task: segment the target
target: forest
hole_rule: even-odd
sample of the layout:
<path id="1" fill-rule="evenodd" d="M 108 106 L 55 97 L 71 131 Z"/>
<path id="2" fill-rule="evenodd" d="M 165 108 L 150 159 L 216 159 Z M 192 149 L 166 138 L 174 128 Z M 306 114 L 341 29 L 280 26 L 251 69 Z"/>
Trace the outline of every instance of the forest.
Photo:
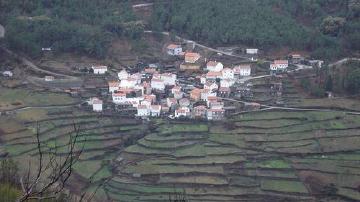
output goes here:
<path id="1" fill-rule="evenodd" d="M 136 38 L 140 36 L 143 31 L 143 25 L 136 21 L 136 17 L 132 12 L 130 1 L 104 0 L 23 0 L 24 1 L 16 0 L 12 1 L 0 0 L 0 20 L 6 28 L 6 45 L 13 50 L 21 51 L 33 57 L 37 57 L 41 55 L 42 48 L 50 48 L 55 52 L 72 52 L 102 58 L 106 56 L 108 47 L 113 37 L 121 37 Z"/>
<path id="2" fill-rule="evenodd" d="M 212 45 L 231 44 L 229 45 L 239 44 L 256 47 L 267 50 L 273 48 L 286 46 L 296 50 L 303 50 L 310 51 L 314 57 L 318 57 L 326 59 L 342 56 L 347 50 L 360 50 L 360 23 L 359 19 L 360 9 L 360 0 L 290 0 L 273 0 L 263 1 L 253 0 L 247 1 L 229 0 L 225 1 L 219 0 L 211 0 L 213 1 L 202 0 L 162 1 L 160 0 L 155 3 L 152 19 L 152 26 L 154 30 L 166 30 L 187 36 L 195 40 L 200 40 Z"/>

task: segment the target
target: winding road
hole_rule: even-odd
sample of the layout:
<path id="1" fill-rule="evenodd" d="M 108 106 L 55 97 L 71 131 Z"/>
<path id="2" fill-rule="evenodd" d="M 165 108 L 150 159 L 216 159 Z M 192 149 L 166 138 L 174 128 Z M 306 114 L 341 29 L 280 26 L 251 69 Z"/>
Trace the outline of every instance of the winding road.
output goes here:
<path id="1" fill-rule="evenodd" d="M 0 38 L 3 38 L 5 35 L 5 29 L 0 23 Z"/>
<path id="2" fill-rule="evenodd" d="M 33 63 L 29 60 L 26 58 L 22 56 L 20 56 L 15 53 L 11 51 L 6 48 L 2 47 L 2 49 L 10 55 L 11 55 L 21 60 L 22 63 L 34 70 L 37 71 L 50 75 L 55 76 L 62 77 L 70 79 L 77 79 L 77 77 L 67 75 L 58 73 L 56 73 L 46 70 L 40 68 Z"/>
<path id="3" fill-rule="evenodd" d="M 260 104 L 261 107 L 265 107 L 260 111 L 276 109 L 283 110 L 300 111 L 311 111 L 328 112 L 342 112 L 348 114 L 356 115 L 360 115 L 360 112 L 356 111 L 337 110 L 327 109 L 306 108 L 291 107 L 287 107 L 273 106 Z M 251 104 L 251 102 L 248 102 L 234 99 L 230 98 L 220 98 L 223 100 L 227 101 L 236 102 L 244 104 Z"/>
<path id="4" fill-rule="evenodd" d="M 252 57 L 248 57 L 242 56 L 227 52 L 213 48 L 200 44 L 192 40 L 186 39 L 176 35 L 175 38 L 179 40 L 183 41 L 187 43 L 192 43 L 196 46 L 200 47 L 204 49 L 218 53 L 220 53 L 227 56 L 235 57 L 243 59 L 250 61 L 252 61 L 251 58 Z M 171 34 L 168 32 L 157 32 L 149 30 L 145 30 L 144 33 L 153 33 L 162 34 L 168 36 Z"/>

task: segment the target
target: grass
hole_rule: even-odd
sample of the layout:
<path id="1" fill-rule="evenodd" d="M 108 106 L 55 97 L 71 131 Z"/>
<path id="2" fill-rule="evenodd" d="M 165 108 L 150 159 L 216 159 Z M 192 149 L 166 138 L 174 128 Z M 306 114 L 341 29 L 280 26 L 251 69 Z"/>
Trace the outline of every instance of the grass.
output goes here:
<path id="1" fill-rule="evenodd" d="M 265 179 L 261 181 L 261 189 L 269 191 L 273 191 L 291 193 L 308 193 L 307 189 L 306 188 L 302 183 L 302 182 L 297 181 L 279 180 L 275 180 Z"/>
<path id="2" fill-rule="evenodd" d="M 195 166 L 175 165 L 161 165 L 145 164 L 142 164 L 138 165 L 131 165 L 125 168 L 122 172 L 126 173 L 130 173 L 151 174 L 174 174 L 178 173 L 179 174 L 195 172 L 206 173 L 222 174 L 224 172 L 222 167 L 220 166 Z"/>
<path id="3" fill-rule="evenodd" d="M 90 161 L 78 161 L 74 166 L 74 168 L 75 172 L 87 179 L 88 179 L 96 173 L 101 167 L 102 162 L 98 160 L 92 160 Z"/>
<path id="4" fill-rule="evenodd" d="M 103 179 L 110 177 L 112 174 L 108 166 L 103 166 L 102 168 L 95 173 L 92 177 L 92 181 L 95 182 L 96 182 Z"/>
<path id="5" fill-rule="evenodd" d="M 245 147 L 245 143 L 243 135 L 235 134 L 226 134 L 210 133 L 209 136 L 209 141 L 212 141 L 221 144 L 228 144 L 236 146 L 241 148 Z"/>
<path id="6" fill-rule="evenodd" d="M 261 161 L 256 164 L 252 163 L 247 163 L 246 162 L 245 167 L 251 168 L 258 167 L 263 168 L 280 169 L 287 169 L 291 168 L 290 164 L 285 161 L 286 160 L 279 159 L 275 159 L 273 160 L 269 160 Z"/>
<path id="7" fill-rule="evenodd" d="M 166 183 L 177 184 L 181 183 L 181 184 L 185 183 L 190 184 L 197 184 L 216 185 L 227 185 L 228 183 L 227 179 L 223 177 L 211 176 L 201 175 L 203 176 L 183 176 L 179 177 L 165 176 L 160 177 L 159 183 Z"/>
<path id="8" fill-rule="evenodd" d="M 172 124 L 170 125 L 161 125 L 158 130 L 159 130 L 161 134 L 170 134 L 180 132 L 207 132 L 208 130 L 208 126 L 204 124 Z"/>
<path id="9" fill-rule="evenodd" d="M 12 89 L 8 88 L 0 87 L 1 94 L 0 95 L 0 110 L 8 110 L 20 107 L 29 106 L 34 106 L 55 105 L 59 105 L 70 104 L 76 102 L 77 100 L 69 96 L 64 94 L 46 93 L 34 92 L 29 90 L 23 89 Z"/>

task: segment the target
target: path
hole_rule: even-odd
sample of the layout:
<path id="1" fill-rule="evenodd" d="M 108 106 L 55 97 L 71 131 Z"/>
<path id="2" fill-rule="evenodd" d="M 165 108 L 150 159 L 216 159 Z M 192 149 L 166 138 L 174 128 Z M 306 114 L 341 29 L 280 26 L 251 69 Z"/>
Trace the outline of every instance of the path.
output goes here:
<path id="1" fill-rule="evenodd" d="M 0 38 L 3 38 L 5 35 L 5 29 L 0 23 Z"/>
<path id="2" fill-rule="evenodd" d="M 223 51 L 213 48 L 200 44 L 192 40 L 186 39 L 179 36 L 175 36 L 176 39 L 183 41 L 187 43 L 192 43 L 196 46 L 200 47 L 204 49 L 225 55 L 233 57 L 235 57 L 243 59 L 250 61 L 252 61 L 251 58 L 252 57 L 247 57 L 238 55 L 231 53 Z M 149 30 L 147 30 L 143 32 L 146 33 L 158 33 L 169 36 L 171 34 L 168 32 L 157 32 Z"/>
<path id="3" fill-rule="evenodd" d="M 348 114 L 356 115 L 360 115 L 360 112 L 356 111 L 335 110 L 329 109 L 325 109 L 307 108 L 287 107 L 273 106 L 260 104 L 261 107 L 266 107 L 261 111 L 266 110 L 277 109 L 284 110 L 301 111 L 311 111 L 328 112 L 342 112 Z M 220 98 L 223 100 L 235 102 L 246 104 L 250 104 L 252 102 L 248 102 L 234 99 L 230 98 Z"/>
<path id="4" fill-rule="evenodd" d="M 360 58 L 344 58 L 340 60 L 330 64 L 327 66 L 331 67 L 343 64 L 344 63 L 350 61 L 360 61 Z"/>
<path id="5" fill-rule="evenodd" d="M 244 83 L 251 80 L 256 79 L 264 78 L 273 76 L 271 75 L 262 75 L 258 76 L 250 76 L 238 79 L 237 82 L 240 83 Z"/>
<path id="6" fill-rule="evenodd" d="M 153 5 L 153 3 L 142 3 L 144 4 L 140 4 L 132 5 L 132 8 L 137 8 L 148 7 Z"/>
<path id="7" fill-rule="evenodd" d="M 43 109 L 60 108 L 67 108 L 77 106 L 82 103 L 80 102 L 71 104 L 63 105 L 55 105 L 39 106 L 28 106 L 15 109 L 0 111 L 0 115 L 3 114 L 7 114 L 8 112 L 12 113 L 25 110 L 30 109 Z"/>
<path id="8" fill-rule="evenodd" d="M 37 71 L 50 75 L 54 76 L 63 77 L 70 79 L 79 79 L 76 77 L 67 75 L 59 73 L 57 73 L 42 69 L 37 66 L 29 60 L 26 58 L 22 56 L 20 56 L 13 52 L 7 49 L 8 48 L 1 47 L 4 51 L 8 53 L 8 54 L 20 59 L 22 62 L 24 64 L 34 70 Z"/>

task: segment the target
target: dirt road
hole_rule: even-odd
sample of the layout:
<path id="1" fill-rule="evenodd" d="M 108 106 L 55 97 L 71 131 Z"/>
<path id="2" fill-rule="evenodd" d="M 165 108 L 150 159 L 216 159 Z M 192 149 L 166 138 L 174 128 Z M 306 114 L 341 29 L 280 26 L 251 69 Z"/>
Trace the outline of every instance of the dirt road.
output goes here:
<path id="1" fill-rule="evenodd" d="M 233 57 L 235 57 L 243 59 L 250 61 L 252 61 L 251 58 L 252 57 L 248 57 L 242 56 L 227 52 L 213 48 L 200 44 L 192 40 L 186 39 L 179 36 L 175 36 L 175 38 L 184 42 L 189 43 L 193 43 L 194 45 L 204 49 L 225 55 Z M 168 36 L 171 34 L 168 32 L 156 32 L 149 30 L 147 30 L 143 32 L 146 33 L 158 33 Z"/>
<path id="2" fill-rule="evenodd" d="M 10 55 L 11 55 L 21 60 L 23 64 L 24 64 L 30 68 L 36 71 L 44 73 L 50 75 L 54 76 L 63 77 L 69 79 L 77 79 L 79 78 L 63 74 L 57 73 L 42 69 L 37 66 L 29 60 L 26 58 L 15 53 L 11 51 L 6 48 L 2 47 L 2 49 Z"/>
<path id="3" fill-rule="evenodd" d="M 5 35 L 5 29 L 0 23 L 0 38 L 3 38 Z"/>

